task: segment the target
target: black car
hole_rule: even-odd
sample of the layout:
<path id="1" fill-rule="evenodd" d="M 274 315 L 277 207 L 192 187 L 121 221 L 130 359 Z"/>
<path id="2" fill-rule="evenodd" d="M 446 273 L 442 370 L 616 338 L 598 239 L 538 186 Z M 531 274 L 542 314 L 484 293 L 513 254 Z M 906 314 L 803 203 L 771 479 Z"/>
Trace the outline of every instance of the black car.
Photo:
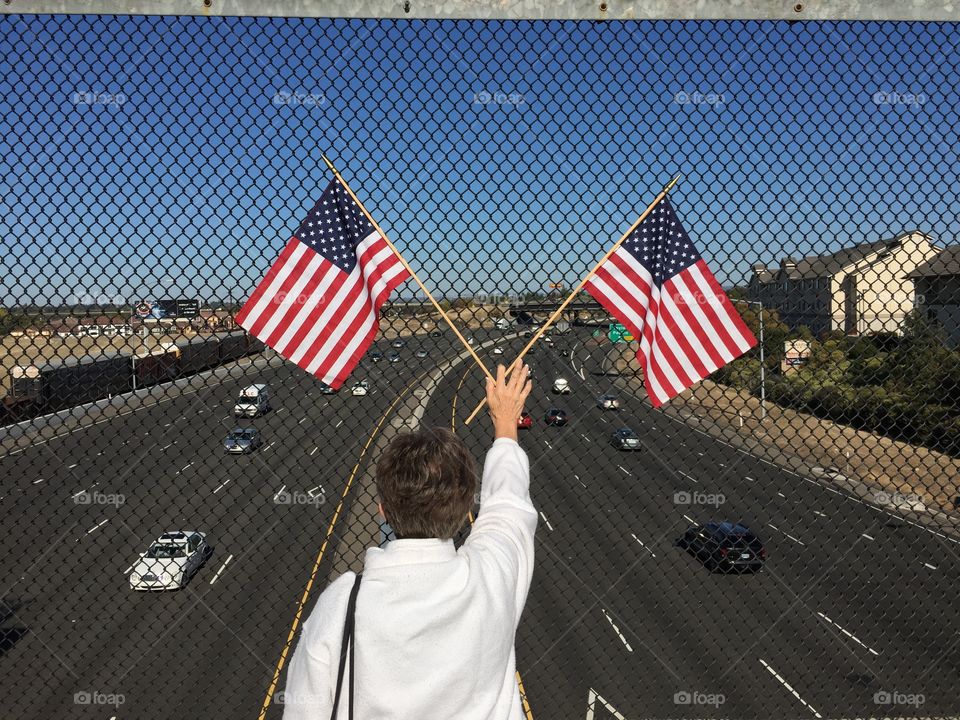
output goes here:
<path id="1" fill-rule="evenodd" d="M 399 362 L 400 358 L 399 354 L 395 352 L 391 352 L 388 356 L 388 362 L 393 363 Z"/>
<path id="2" fill-rule="evenodd" d="M 637 450 L 641 449 L 641 444 L 638 435 L 628 427 L 621 427 L 614 431 L 611 436 L 611 445 L 621 450 Z"/>
<path id="3" fill-rule="evenodd" d="M 544 421 L 547 425 L 554 426 L 563 426 L 567 424 L 568 418 L 566 411 L 558 408 L 550 408 L 546 413 L 544 417 Z"/>
<path id="4" fill-rule="evenodd" d="M 733 572 L 756 571 L 760 569 L 767 557 L 767 553 L 760 539 L 743 524 L 727 522 L 710 522 L 690 527 L 678 541 L 678 546 L 688 551 L 704 564 L 709 571 Z"/>
<path id="5" fill-rule="evenodd" d="M 430 337 L 442 337 L 443 334 L 441 330 L 436 329 L 430 332 Z"/>
<path id="6" fill-rule="evenodd" d="M 382 353 L 378 351 L 373 351 L 369 353 L 370 359 L 374 362 L 379 362 L 383 357 Z"/>
<path id="7" fill-rule="evenodd" d="M 320 390 L 321 394 L 334 394 L 337 392 L 334 388 L 329 385 L 325 383 L 321 383 Z"/>

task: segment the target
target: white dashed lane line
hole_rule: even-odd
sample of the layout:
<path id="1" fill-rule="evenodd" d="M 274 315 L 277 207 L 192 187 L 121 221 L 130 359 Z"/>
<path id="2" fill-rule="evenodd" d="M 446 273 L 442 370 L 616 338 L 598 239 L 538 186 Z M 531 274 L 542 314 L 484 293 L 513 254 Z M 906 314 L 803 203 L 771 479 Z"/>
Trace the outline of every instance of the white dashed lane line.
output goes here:
<path id="1" fill-rule="evenodd" d="M 827 517 L 827 515 L 821 512 L 814 510 L 814 514 L 825 518 Z"/>
<path id="2" fill-rule="evenodd" d="M 932 570 L 937 570 L 937 567 L 928 563 L 926 563 L 925 561 L 924 566 Z"/>
<path id="3" fill-rule="evenodd" d="M 226 559 L 223 564 L 218 570 L 210 581 L 211 585 L 215 583 L 221 574 L 226 568 L 233 558 L 233 556 L 231 553 Z"/>
<path id="4" fill-rule="evenodd" d="M 582 432 L 580 435 L 585 441 L 590 442 L 589 438 L 585 435 Z"/>
<path id="5" fill-rule="evenodd" d="M 629 475 L 631 474 L 627 469 L 622 466 L 618 465 L 618 468 L 622 471 L 627 475 Z"/>
<path id="6" fill-rule="evenodd" d="M 86 493 L 85 489 L 76 493 L 71 496 L 71 499 L 76 499 L 77 497 Z"/>
<path id="7" fill-rule="evenodd" d="M 33 481 L 32 484 L 38 484 L 44 482 L 44 478 L 40 478 L 38 479 Z"/>
<path id="8" fill-rule="evenodd" d="M 685 514 L 683 514 L 683 517 L 691 523 L 696 524 L 696 521 L 691 518 Z"/>
<path id="9" fill-rule="evenodd" d="M 862 537 L 872 541 L 876 539 L 866 533 L 862 533 Z"/>
<path id="10" fill-rule="evenodd" d="M 539 514 L 548 528 L 551 532 L 553 531 L 553 527 L 547 519 L 542 510 Z"/>
<path id="11" fill-rule="evenodd" d="M 544 440 L 544 441 L 548 448 L 552 449 L 552 446 L 548 441 Z"/>
<path id="12" fill-rule="evenodd" d="M 652 550 L 645 545 L 635 534 L 631 533 L 631 535 L 638 544 L 642 547 L 649 552 L 652 557 L 656 557 Z"/>
<path id="13" fill-rule="evenodd" d="M 160 448 L 159 447 L 159 451 L 164 451 L 172 446 L 173 443 L 170 443 Z"/>
<path id="14" fill-rule="evenodd" d="M 74 464 L 69 465 L 67 469 L 72 469 L 76 467 L 77 467 L 78 463 L 74 463 Z"/>
<path id="15" fill-rule="evenodd" d="M 338 428 L 343 424 L 343 420 L 340 420 L 335 427 Z"/>
<path id="16" fill-rule="evenodd" d="M 816 718 L 822 718 L 821 714 L 817 711 L 799 695 L 799 693 L 790 686 L 785 679 L 781 676 L 769 665 L 761 658 L 759 658 L 760 663 L 798 700 L 813 713 Z"/>
<path id="17" fill-rule="evenodd" d="M 772 524 L 768 523 L 768 526 L 777 531 L 781 533 L 796 543 L 802 546 L 806 546 L 803 542 L 782 530 L 781 530 Z"/>
<path id="18" fill-rule="evenodd" d="M 109 521 L 109 517 L 105 519 L 89 530 L 88 529 L 87 534 L 89 534 L 95 531 L 101 527 L 103 525 Z"/>
<path id="19" fill-rule="evenodd" d="M 232 478 L 229 478 L 226 480 L 213 491 L 214 495 L 216 493 L 223 488 L 230 482 L 231 482 Z"/>
<path id="20" fill-rule="evenodd" d="M 305 417 L 298 422 L 298 425 L 301 424 L 307 420 L 307 418 Z"/>
<path id="21" fill-rule="evenodd" d="M 817 615 L 827 622 L 831 624 L 852 640 L 870 652 L 874 655 L 879 655 L 881 654 L 868 646 L 827 616 L 820 612 L 817 612 Z"/>
<path id="22" fill-rule="evenodd" d="M 605 609 L 601 609 L 604 615 L 625 646 L 628 652 L 633 652 L 632 648 L 628 642 L 626 638 L 616 625 L 608 614 Z"/>
<path id="23" fill-rule="evenodd" d="M 317 447 L 316 447 L 308 454 L 311 456 L 312 456 L 317 452 L 319 448 Z"/>
<path id="24" fill-rule="evenodd" d="M 697 480 L 683 471 L 677 471 L 680 475 L 693 482 L 699 484 Z"/>
<path id="25" fill-rule="evenodd" d="M 278 492 L 275 494 L 273 499 L 275 503 L 278 502 L 278 498 L 283 494 L 286 488 L 286 487 L 285 483 Z"/>
<path id="26" fill-rule="evenodd" d="M 749 476 L 745 476 L 744 479 L 748 481 L 753 482 L 755 481 L 754 478 L 753 478 Z"/>
<path id="27" fill-rule="evenodd" d="M 275 446 L 276 441 L 271 441 L 270 443 L 265 446 L 264 446 L 263 450 L 266 451 L 270 449 L 274 444 Z"/>

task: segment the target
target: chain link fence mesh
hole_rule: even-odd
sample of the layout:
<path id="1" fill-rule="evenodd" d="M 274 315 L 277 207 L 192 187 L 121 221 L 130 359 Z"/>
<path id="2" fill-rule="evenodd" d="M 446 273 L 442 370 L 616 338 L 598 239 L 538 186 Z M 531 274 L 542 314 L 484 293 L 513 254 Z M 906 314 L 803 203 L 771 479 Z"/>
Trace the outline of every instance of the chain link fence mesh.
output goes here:
<path id="1" fill-rule="evenodd" d="M 677 171 L 684 175 L 670 197 L 698 248 L 762 344 L 658 411 L 649 406 L 632 343 L 586 294 L 530 358 L 536 384 L 521 442 L 531 458 L 533 500 L 540 512 L 533 586 L 517 635 L 518 677 L 528 718 L 957 716 L 960 712 L 958 461 L 960 446 L 960 262 L 958 258 L 958 31 L 953 23 L 721 21 L 455 21 L 6 15 L 0 18 L 0 234 L 3 250 L 2 609 L 0 639 L 5 718 L 282 717 L 285 668 L 300 625 L 325 585 L 390 537 L 375 511 L 374 459 L 392 437 L 420 426 L 452 427 L 481 459 L 491 439 L 485 418 L 463 425 L 482 393 L 482 375 L 412 282 L 400 287 L 385 306 L 378 340 L 343 389 L 333 393 L 236 327 L 232 318 L 330 178 L 320 156 L 325 151 L 488 364 L 512 361 L 534 323 L 542 322 Z M 172 555 L 165 592 L 136 592 L 144 554 Z M 259 383 L 270 389 L 257 417 L 234 417 L 241 390 Z M 226 454 L 224 440 L 237 427 L 257 430 L 250 454 Z M 760 555 L 766 560 L 756 573 L 726 567 L 719 551 Z M 610 435 L 625 425 L 640 437 L 640 452 L 619 451 Z M 733 538 L 713 522 L 741 524 L 758 540 Z M 568 411 L 566 426 L 545 423 L 550 407 Z"/>

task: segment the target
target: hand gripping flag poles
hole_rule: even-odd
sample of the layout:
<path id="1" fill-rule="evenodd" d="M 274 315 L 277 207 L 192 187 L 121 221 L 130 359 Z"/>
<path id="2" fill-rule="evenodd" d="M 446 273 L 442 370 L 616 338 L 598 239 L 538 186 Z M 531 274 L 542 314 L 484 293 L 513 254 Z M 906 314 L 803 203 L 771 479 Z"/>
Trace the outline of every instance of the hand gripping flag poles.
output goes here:
<path id="1" fill-rule="evenodd" d="M 372 343 L 379 327 L 379 310 L 393 289 L 412 277 L 481 369 L 491 378 L 492 374 L 324 154 L 323 159 L 335 176 L 237 315 L 238 324 L 283 356 L 332 387 L 340 387 Z"/>
<path id="2" fill-rule="evenodd" d="M 602 258 L 535 334 L 509 369 L 516 369 L 528 350 L 560 315 L 572 299 L 584 288 L 639 339 L 639 355 L 652 405 L 658 407 L 755 345 L 756 340 L 747 328 L 686 234 L 666 196 L 679 179 L 679 174 L 660 193 L 631 227 Z M 484 405 L 481 401 L 467 420 L 467 425 Z"/>

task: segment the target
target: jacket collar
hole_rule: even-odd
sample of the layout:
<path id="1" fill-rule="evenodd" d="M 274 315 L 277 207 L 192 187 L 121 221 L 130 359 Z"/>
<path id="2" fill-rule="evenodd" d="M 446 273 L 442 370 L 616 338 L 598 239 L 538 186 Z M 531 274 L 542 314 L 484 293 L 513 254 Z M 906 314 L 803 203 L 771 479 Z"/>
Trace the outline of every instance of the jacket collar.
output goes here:
<path id="1" fill-rule="evenodd" d="M 450 561 L 458 556 L 452 539 L 445 540 L 433 539 L 400 539 L 391 541 L 383 548 L 367 548 L 365 558 L 364 569 L 369 570 L 414 564 L 436 563 Z"/>

